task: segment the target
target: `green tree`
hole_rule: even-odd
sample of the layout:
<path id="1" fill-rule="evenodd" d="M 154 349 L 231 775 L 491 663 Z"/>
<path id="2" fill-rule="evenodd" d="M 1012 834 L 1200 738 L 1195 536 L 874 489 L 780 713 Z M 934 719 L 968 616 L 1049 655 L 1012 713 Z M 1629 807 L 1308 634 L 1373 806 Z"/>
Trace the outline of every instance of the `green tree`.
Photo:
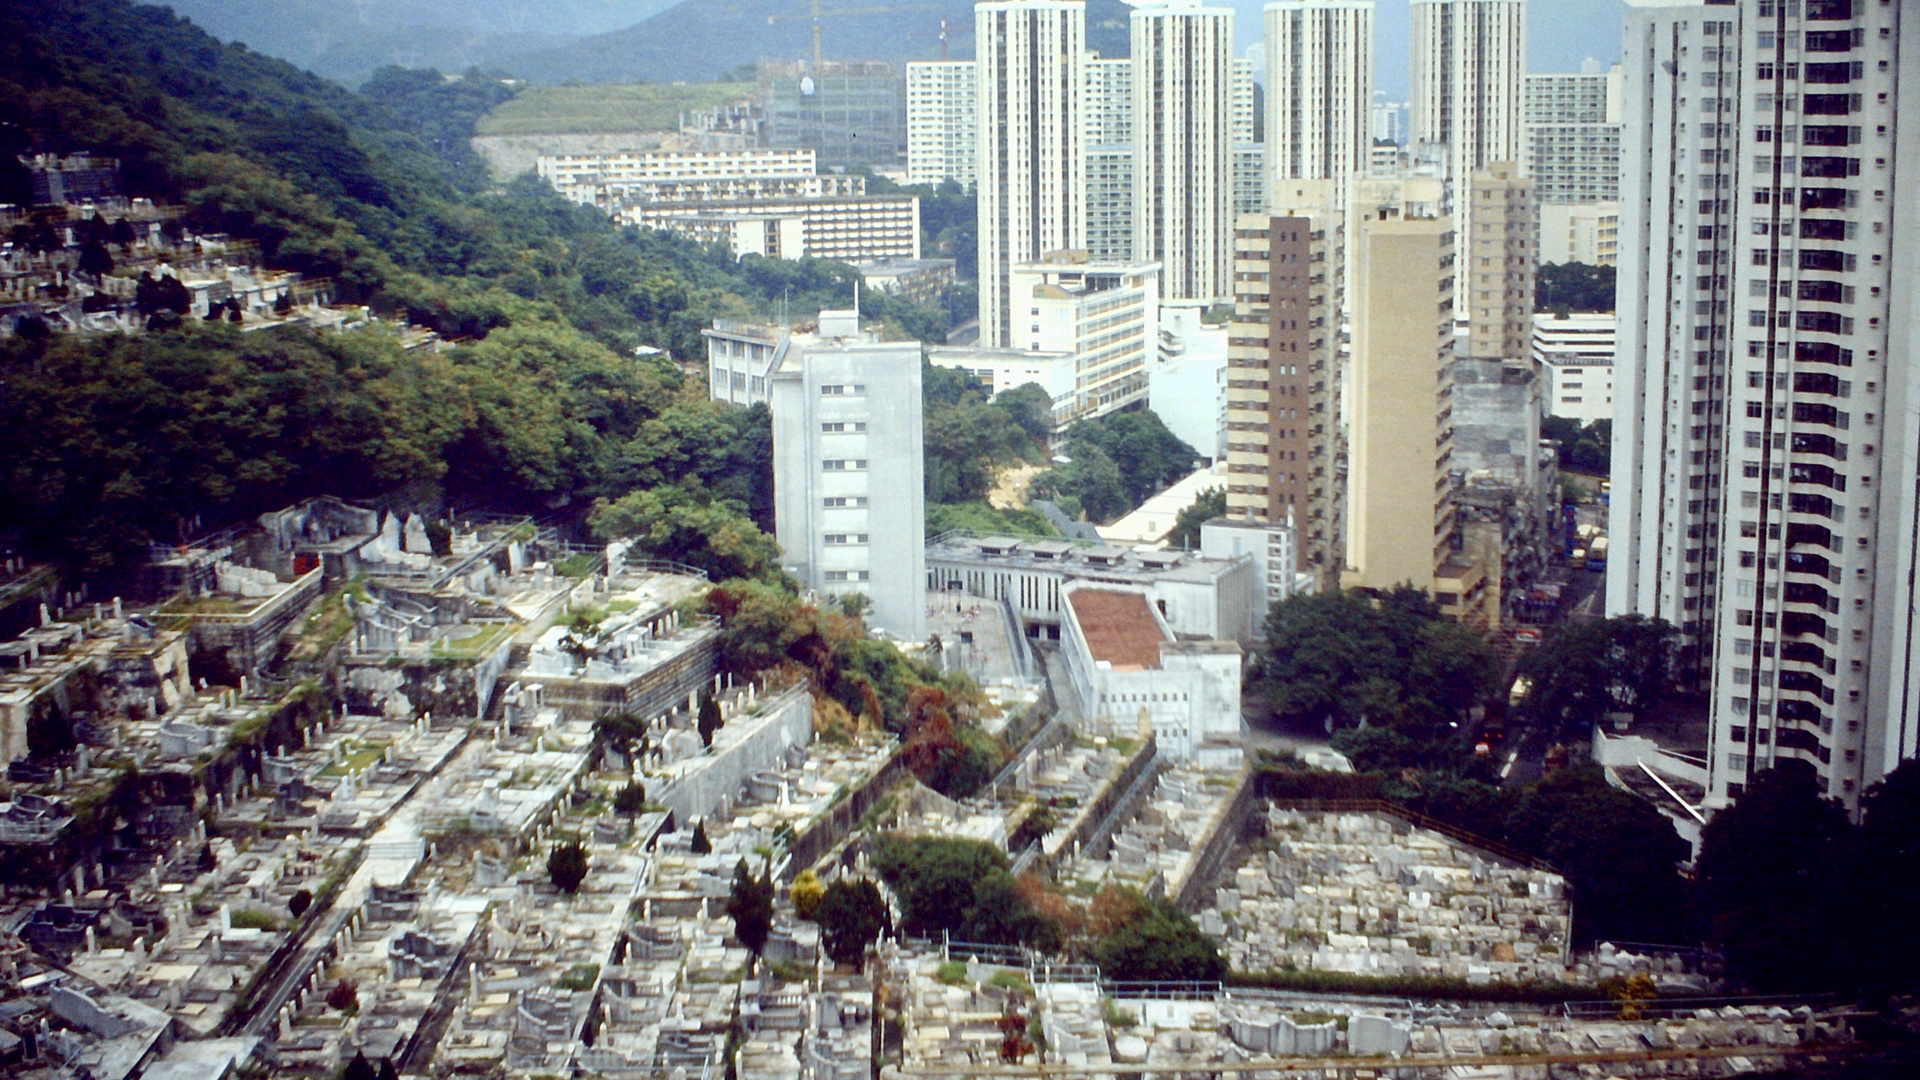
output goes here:
<path id="1" fill-rule="evenodd" d="M 381 1058 L 378 1074 L 378 1080 L 399 1080 L 397 1069 L 391 1057 Z"/>
<path id="2" fill-rule="evenodd" d="M 1684 891 L 1677 865 L 1689 857 L 1690 847 L 1668 820 L 1643 799 L 1610 786 L 1596 768 L 1564 769 L 1530 787 L 1506 822 L 1508 841 L 1549 861 L 1564 874 L 1578 899 L 1579 915 L 1575 922 L 1576 944 L 1582 947 L 1601 940 L 1671 942 L 1684 940 Z"/>
<path id="3" fill-rule="evenodd" d="M 642 811 L 647 801 L 647 794 L 643 785 L 636 780 L 628 783 L 617 792 L 614 799 L 614 809 L 631 819 Z"/>
<path id="4" fill-rule="evenodd" d="M 1077 501 L 1089 517 L 1097 521 L 1111 521 L 1132 510 L 1137 504 L 1130 495 L 1118 465 L 1097 443 L 1077 442 L 1069 445 L 1070 459 L 1049 471 L 1036 476 L 1030 486 L 1031 494 L 1041 498 L 1069 497 Z"/>
<path id="5" fill-rule="evenodd" d="M 359 1006 L 356 983 L 348 979 L 339 979 L 329 991 L 325 1000 L 329 1007 L 341 1012 L 356 1012 Z M 371 1073 L 371 1069 L 368 1065 L 368 1072 Z M 364 1057 L 360 1061 L 365 1064 Z"/>
<path id="6" fill-rule="evenodd" d="M 89 241 L 81 247 L 78 262 L 78 269 L 98 281 L 114 269 L 115 263 L 105 244 L 98 241 Z"/>
<path id="7" fill-rule="evenodd" d="M 994 397 L 993 404 L 1006 412 L 1017 426 L 1039 447 L 1044 449 L 1051 436 L 1054 424 L 1052 398 L 1039 383 L 1030 382 L 1001 392 Z"/>
<path id="8" fill-rule="evenodd" d="M 1569 311 L 1592 312 L 1611 312 L 1616 309 L 1615 286 L 1616 268 L 1569 262 L 1561 264 L 1542 264 L 1536 268 L 1536 293 L 1535 308 L 1536 312 Z"/>
<path id="9" fill-rule="evenodd" d="M 695 566 L 716 581 L 734 578 L 763 579 L 778 575 L 779 545 L 760 530 L 737 504 L 706 501 L 682 488 L 660 488 L 633 492 L 615 501 L 597 504 L 589 520 L 596 534 L 604 539 L 630 538 L 649 556 Z"/>
<path id="10" fill-rule="evenodd" d="M 1635 614 L 1602 620 L 1574 620 L 1562 624 L 1520 660 L 1517 671 L 1530 682 L 1526 707 L 1532 715 L 1577 731 L 1603 720 L 1608 712 L 1640 710 L 1671 691 L 1676 678 L 1679 634 L 1671 624 Z"/>
<path id="11" fill-rule="evenodd" d="M 1180 512 L 1173 527 L 1166 537 L 1167 544 L 1188 550 L 1197 549 L 1200 545 L 1201 526 L 1207 521 L 1225 516 L 1227 508 L 1225 488 L 1216 488 L 1203 489 L 1196 497 L 1192 504 Z"/>
<path id="12" fill-rule="evenodd" d="M 735 924 L 735 937 L 756 957 L 762 953 L 771 930 L 774 913 L 775 890 L 768 872 L 756 878 L 743 857 L 737 865 L 727 911 Z"/>
<path id="13" fill-rule="evenodd" d="M 891 931 L 889 910 L 878 889 L 871 880 L 840 878 L 827 885 L 813 911 L 813 918 L 820 924 L 823 948 L 835 963 L 860 969 L 864 964 L 866 950 L 882 934 Z"/>
<path id="14" fill-rule="evenodd" d="M 1087 952 L 1099 964 L 1103 978 L 1119 981 L 1219 981 L 1226 975 L 1227 965 L 1214 941 L 1201 932 L 1192 919 L 1167 900 L 1142 896 L 1135 889 L 1108 887 L 1124 895 L 1118 901 L 1131 909 L 1130 914 L 1108 932 L 1096 937 Z"/>
<path id="15" fill-rule="evenodd" d="M 711 854 L 712 846 L 704 827 L 704 821 L 698 821 L 695 826 L 690 842 L 690 852 L 697 855 Z"/>
<path id="16" fill-rule="evenodd" d="M 579 889 L 588 872 L 588 854 L 579 841 L 553 845 L 547 863 L 547 868 L 551 882 L 559 891 L 571 895 Z"/>
<path id="17" fill-rule="evenodd" d="M 313 895 L 309 889 L 301 888 L 289 899 L 288 906 L 291 915 L 297 920 L 311 907 L 313 900 Z"/>
<path id="18" fill-rule="evenodd" d="M 1864 979 L 1867 984 L 1890 992 L 1908 991 L 1920 982 L 1920 931 L 1911 919 L 1911 897 L 1920 894 L 1920 762 L 1910 758 L 1865 792 L 1861 802 L 1861 860 L 1854 893 L 1861 916 L 1856 923 L 1874 938 L 1874 948 L 1862 950 Z"/>
<path id="19" fill-rule="evenodd" d="M 697 723 L 697 729 L 704 746 L 711 746 L 714 735 L 723 725 L 721 710 L 716 700 L 710 692 L 703 692 L 699 699 Z"/>
<path id="20" fill-rule="evenodd" d="M 1826 799 L 1811 768 L 1776 767 L 1758 775 L 1732 806 L 1718 812 L 1704 827 L 1697 867 L 1697 894 L 1705 937 L 1724 957 L 1728 973 L 1762 992 L 1823 989 L 1843 983 L 1851 970 L 1847 890 L 1855 886 L 1854 837 L 1845 812 L 1837 802 Z"/>
<path id="21" fill-rule="evenodd" d="M 1088 447 L 1097 447 L 1116 465 L 1129 510 L 1192 472 L 1198 463 L 1199 453 L 1172 433 L 1151 409 L 1110 413 L 1097 419 L 1077 421 L 1065 434 L 1069 453 L 1077 458 L 1085 454 Z"/>
<path id="22" fill-rule="evenodd" d="M 342 1074 L 342 1080 L 378 1080 L 378 1072 L 365 1056 L 364 1051 L 356 1051 L 355 1055 L 346 1065 Z"/>
<path id="23" fill-rule="evenodd" d="M 886 838 L 877 846 L 872 865 L 893 890 L 902 907 L 902 930 L 916 936 L 932 936 L 949 929 L 966 927 L 975 904 L 975 886 L 994 872 L 1006 873 L 1006 856 L 993 845 L 955 838 L 923 837 L 910 840 Z"/>
<path id="24" fill-rule="evenodd" d="M 815 911 L 825 893 L 825 886 L 811 868 L 804 868 L 796 877 L 789 889 L 789 897 L 796 915 L 803 919 L 813 919 Z"/>

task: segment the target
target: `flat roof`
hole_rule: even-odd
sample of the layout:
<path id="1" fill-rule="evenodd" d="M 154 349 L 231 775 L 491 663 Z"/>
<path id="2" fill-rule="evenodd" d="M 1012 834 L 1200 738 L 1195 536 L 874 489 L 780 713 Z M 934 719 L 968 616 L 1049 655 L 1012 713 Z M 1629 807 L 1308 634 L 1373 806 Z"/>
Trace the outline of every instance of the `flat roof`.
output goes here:
<path id="1" fill-rule="evenodd" d="M 1166 639 L 1154 617 L 1146 597 L 1138 593 L 1098 589 L 1074 589 L 1067 594 L 1093 660 L 1109 662 L 1116 669 L 1156 669 L 1160 667 L 1161 646 Z"/>

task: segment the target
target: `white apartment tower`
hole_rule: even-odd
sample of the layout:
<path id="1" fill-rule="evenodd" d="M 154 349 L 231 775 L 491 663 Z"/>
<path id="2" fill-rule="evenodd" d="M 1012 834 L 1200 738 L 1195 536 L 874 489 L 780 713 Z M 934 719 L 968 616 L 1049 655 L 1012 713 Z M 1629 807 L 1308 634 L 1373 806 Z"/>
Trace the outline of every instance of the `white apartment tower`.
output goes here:
<path id="1" fill-rule="evenodd" d="M 1461 237 L 1470 239 L 1476 232 L 1472 205 L 1464 197 L 1472 173 L 1494 162 L 1524 162 L 1524 103 L 1526 60 L 1526 0 L 1413 0 L 1413 97 L 1410 122 L 1412 144 L 1440 153 L 1445 178 L 1454 185 L 1454 214 Z M 1460 275 L 1457 308 L 1467 310 L 1466 275 Z"/>
<path id="2" fill-rule="evenodd" d="M 925 638 L 924 502 L 920 343 L 882 342 L 860 331 L 857 311 L 822 311 L 817 334 L 789 337 L 765 378 L 773 421 L 776 527 L 785 565 L 807 588 L 830 594 L 861 593 L 870 599 L 869 621 L 899 640 L 917 641 Z"/>
<path id="3" fill-rule="evenodd" d="M 1134 199 L 1135 167 L 1133 82 L 1133 62 L 1127 58 L 1087 58 L 1082 103 L 1086 185 L 1085 245 L 1095 262 L 1127 262 L 1133 258 L 1135 238 Z"/>
<path id="4" fill-rule="evenodd" d="M 1370 123 L 1373 98 L 1373 0 L 1277 0 L 1265 6 L 1266 89 L 1265 136 L 1270 187 L 1292 180 L 1328 179 L 1336 181 L 1336 196 L 1343 206 L 1349 198 L 1348 181 L 1367 172 L 1371 143 Z"/>
<path id="5" fill-rule="evenodd" d="M 1086 186 L 1081 115 L 1085 57 L 1085 0 L 984 0 L 976 5 L 976 80 L 980 341 L 988 347 L 1009 347 L 1024 316 L 1010 297 L 1012 265 L 1035 261 L 1048 252 L 1085 248 Z"/>
<path id="6" fill-rule="evenodd" d="M 1920 237 L 1912 200 L 1899 201 L 1895 179 L 1920 168 L 1920 131 L 1896 126 L 1898 104 L 1920 116 L 1920 85 L 1898 73 L 1920 69 L 1920 36 L 1899 34 L 1904 5 L 1884 0 L 1656 4 L 1639 0 L 1629 12 L 1625 43 L 1619 346 L 1609 613 L 1655 614 L 1680 624 L 1696 650 L 1694 673 L 1711 696 L 1710 802 L 1738 797 L 1757 771 L 1780 766 L 1811 770 L 1831 795 L 1854 807 L 1867 787 L 1915 752 L 1920 726 L 1920 648 L 1914 560 L 1920 545 L 1920 312 L 1913 250 Z"/>
<path id="7" fill-rule="evenodd" d="M 975 158 L 977 153 L 976 106 L 976 65 L 972 60 L 911 62 L 906 65 L 908 184 L 938 184 L 948 178 L 968 187 L 976 182 Z"/>
<path id="8" fill-rule="evenodd" d="M 1203 6 L 1196 0 L 1157 0 L 1131 11 L 1134 172 L 1133 197 L 1134 261 L 1162 263 L 1162 297 L 1167 300 L 1213 301 L 1230 295 L 1232 235 L 1234 20 L 1232 8 Z"/>

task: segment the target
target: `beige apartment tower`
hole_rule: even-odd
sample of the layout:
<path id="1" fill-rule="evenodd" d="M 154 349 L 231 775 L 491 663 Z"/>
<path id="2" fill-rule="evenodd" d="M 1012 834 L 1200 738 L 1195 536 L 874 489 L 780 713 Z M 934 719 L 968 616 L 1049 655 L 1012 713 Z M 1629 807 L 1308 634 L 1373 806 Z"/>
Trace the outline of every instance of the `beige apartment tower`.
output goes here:
<path id="1" fill-rule="evenodd" d="M 1270 199 L 1278 200 L 1281 186 L 1293 179 L 1330 179 L 1339 182 L 1334 192 L 1340 206 L 1350 196 L 1345 183 L 1367 172 L 1371 149 L 1370 124 L 1373 95 L 1373 0 L 1276 0 L 1265 7 L 1266 88 L 1265 135 Z"/>
<path id="2" fill-rule="evenodd" d="M 1353 423 L 1347 585 L 1384 589 L 1405 583 L 1430 592 L 1448 614 L 1476 627 L 1488 625 L 1486 575 L 1456 550 L 1459 539 L 1453 495 L 1452 380 L 1456 238 L 1452 218 L 1431 213 L 1433 203 L 1361 206 L 1355 244 Z"/>
<path id="3" fill-rule="evenodd" d="M 1272 213 L 1240 216 L 1234 232 L 1235 311 L 1228 338 L 1228 516 L 1295 525 L 1297 570 L 1314 575 L 1325 587 L 1337 587 L 1344 562 L 1338 324 L 1343 282 L 1344 214 L 1333 207 L 1334 181 L 1297 181 L 1281 186 L 1282 205 Z"/>
<path id="4" fill-rule="evenodd" d="M 1470 357 L 1483 360 L 1522 360 L 1530 356 L 1535 278 L 1535 217 L 1531 183 L 1512 162 L 1499 162 L 1472 173 L 1469 194 L 1473 207 L 1473 232 L 1466 238 L 1464 275 L 1467 287 Z"/>
<path id="5" fill-rule="evenodd" d="M 1203 6 L 1196 0 L 1156 0 L 1133 9 L 1130 19 L 1132 63 L 1134 261 L 1162 263 L 1162 297 L 1168 300 L 1216 301 L 1230 295 L 1229 272 L 1233 215 L 1234 14 L 1232 8 Z"/>
<path id="6" fill-rule="evenodd" d="M 1086 189 L 1082 110 L 1086 56 L 1084 0 L 984 0 L 976 5 L 976 116 L 980 343 L 985 347 L 1010 348 L 1027 313 L 1012 302 L 1010 277 L 1013 265 L 1033 262 L 1050 252 L 1085 248 Z"/>

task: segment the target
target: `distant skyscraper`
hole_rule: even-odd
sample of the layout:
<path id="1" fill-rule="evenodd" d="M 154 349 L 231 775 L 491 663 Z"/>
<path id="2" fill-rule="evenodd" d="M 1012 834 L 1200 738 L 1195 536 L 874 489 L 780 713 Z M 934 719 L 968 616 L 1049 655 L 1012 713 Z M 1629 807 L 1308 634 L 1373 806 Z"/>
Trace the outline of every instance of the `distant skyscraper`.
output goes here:
<path id="1" fill-rule="evenodd" d="M 1526 0 L 1413 0 L 1413 96 L 1410 125 L 1412 142 L 1435 151 L 1444 145 L 1445 178 L 1453 184 L 1454 214 L 1461 236 L 1473 235 L 1473 210 L 1464 195 L 1472 173 L 1494 162 L 1524 162 L 1524 100 L 1526 61 Z M 1460 275 L 1456 308 L 1465 313 L 1466 275 Z"/>
<path id="2" fill-rule="evenodd" d="M 1847 806 L 1920 747 L 1920 602 L 1914 569 L 1920 538 L 1920 259 L 1920 213 L 1897 185 L 1920 167 L 1920 84 L 1899 75 L 1920 69 L 1920 35 L 1898 32 L 1911 4 L 1750 0 L 1737 4 L 1639 4 L 1627 11 L 1619 314 L 1608 613 L 1658 616 L 1680 625 L 1690 650 L 1688 671 L 1711 701 L 1708 803 L 1739 796 L 1759 770 L 1804 769 Z"/>
<path id="3" fill-rule="evenodd" d="M 1196 0 L 1160 0 L 1132 10 L 1134 190 L 1134 260 L 1162 262 L 1162 297 L 1168 300 L 1215 300 L 1229 295 L 1232 231 L 1234 18 L 1232 8 L 1203 6 Z"/>
<path id="4" fill-rule="evenodd" d="M 1613 202 L 1619 199 L 1620 101 L 1620 69 L 1617 65 L 1611 72 L 1602 74 L 1543 74 L 1526 76 L 1525 171 L 1534 181 L 1537 201 L 1543 204 Z"/>
<path id="5" fill-rule="evenodd" d="M 1095 262 L 1129 262 L 1133 259 L 1135 230 L 1133 199 L 1135 176 L 1133 61 L 1127 58 L 1112 59 L 1089 57 L 1085 67 L 1085 83 L 1082 101 L 1086 181 L 1086 246 Z"/>
<path id="6" fill-rule="evenodd" d="M 1513 162 L 1498 162 L 1473 173 L 1468 186 L 1478 230 L 1458 244 L 1464 256 L 1469 308 L 1464 314 L 1469 323 L 1468 356 L 1482 360 L 1524 361 L 1530 353 L 1536 270 L 1534 243 L 1537 217 L 1530 180 L 1521 176 Z"/>
<path id="7" fill-rule="evenodd" d="M 1288 180 L 1329 179 L 1337 182 L 1335 196 L 1345 205 L 1351 179 L 1366 172 L 1369 160 L 1371 111 L 1373 99 L 1373 0 L 1277 0 L 1266 5 L 1266 164 L 1274 186 Z"/>
<path id="8" fill-rule="evenodd" d="M 980 342 L 991 347 L 1009 347 L 1016 338 L 1016 321 L 1025 326 L 1026 307 L 1010 294 L 1012 265 L 1032 262 L 1051 251 L 1085 248 L 1086 186 L 1082 101 L 1085 60 L 1085 5 L 1083 0 L 984 0 L 976 5 L 978 232 Z"/>

